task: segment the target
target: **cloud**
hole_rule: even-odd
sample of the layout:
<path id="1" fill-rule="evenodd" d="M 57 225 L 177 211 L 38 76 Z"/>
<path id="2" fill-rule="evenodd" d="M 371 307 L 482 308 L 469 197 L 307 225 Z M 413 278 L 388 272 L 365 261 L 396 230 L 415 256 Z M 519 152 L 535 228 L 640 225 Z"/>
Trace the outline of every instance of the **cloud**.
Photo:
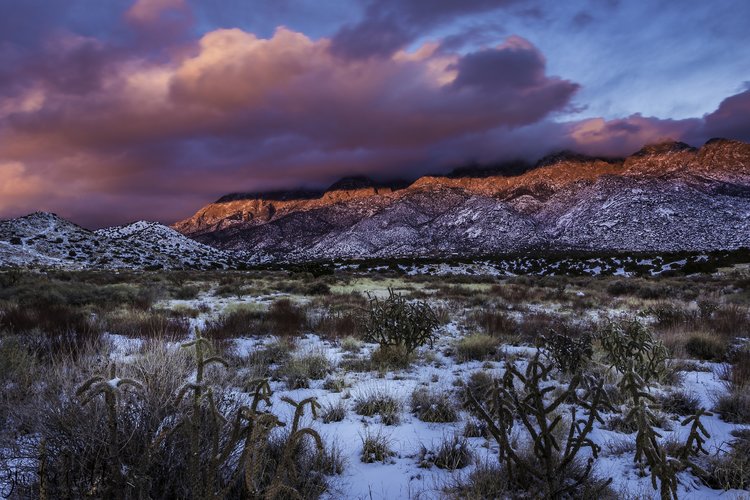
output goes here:
<path id="1" fill-rule="evenodd" d="M 0 162 L 0 212 L 10 212 L 28 207 L 30 201 L 36 201 L 50 188 L 40 176 L 29 173 L 23 163 L 16 161 L 10 162 Z"/>
<path id="2" fill-rule="evenodd" d="M 750 142 L 750 87 L 748 90 L 727 98 L 721 102 L 717 110 L 705 116 L 705 135 L 713 137 L 730 137 Z"/>
<path id="3" fill-rule="evenodd" d="M 514 0 L 466 0 L 459 2 L 452 0 L 373 0 L 367 6 L 362 20 L 356 23 L 346 23 L 332 38 L 332 53 L 345 58 L 387 57 L 406 46 L 430 29 L 452 20 L 457 17 L 496 10 L 514 2 Z"/>
<path id="4" fill-rule="evenodd" d="M 130 21 L 139 24 L 152 24 L 162 20 L 163 16 L 170 14 L 186 12 L 187 6 L 184 0 L 137 0 L 125 13 L 125 18 Z"/>
<path id="5" fill-rule="evenodd" d="M 320 187 L 343 175 L 358 173 L 384 177 L 412 177 L 472 161 L 487 163 L 517 158 L 535 159 L 554 150 L 571 149 L 597 155 L 627 155 L 648 143 L 669 138 L 698 144 L 715 135 L 748 140 L 749 90 L 728 98 L 707 116 L 672 121 L 638 114 L 616 119 L 593 118 L 561 122 L 560 111 L 574 117 L 572 101 L 579 91 L 578 83 L 549 74 L 543 51 L 523 37 L 510 36 L 502 43 L 458 52 L 442 39 L 404 49 L 425 26 L 437 26 L 453 17 L 492 10 L 509 2 L 402 2 L 377 0 L 383 11 L 366 22 L 389 21 L 372 33 L 385 33 L 392 27 L 406 30 L 355 57 L 341 57 L 341 32 L 332 38 L 314 38 L 283 26 L 267 37 L 239 29 L 213 29 L 196 40 L 186 40 L 185 21 L 190 19 L 189 5 L 178 0 L 137 1 L 123 16 L 123 27 L 138 36 L 132 44 L 62 31 L 34 47 L 0 46 L 0 216 L 47 208 L 87 225 L 122 223 L 137 217 L 171 222 L 226 192 L 307 185 Z M 455 42 L 454 47 L 476 46 Z"/>

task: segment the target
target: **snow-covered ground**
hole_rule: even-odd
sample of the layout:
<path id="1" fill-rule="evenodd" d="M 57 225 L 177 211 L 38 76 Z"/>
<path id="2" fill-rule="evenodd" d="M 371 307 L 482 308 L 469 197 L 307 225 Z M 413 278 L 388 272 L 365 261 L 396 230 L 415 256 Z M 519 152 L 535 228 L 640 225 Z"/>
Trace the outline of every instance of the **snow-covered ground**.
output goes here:
<path id="1" fill-rule="evenodd" d="M 456 471 L 420 466 L 420 452 L 435 449 L 442 440 L 462 433 L 469 414 L 461 410 L 459 421 L 451 423 L 424 423 L 410 412 L 409 399 L 414 390 L 422 387 L 440 391 L 457 392 L 457 380 L 466 381 L 473 372 L 483 370 L 500 377 L 504 371 L 504 361 L 473 361 L 460 363 L 446 353 L 464 333 L 454 322 L 441 328 L 439 340 L 433 349 L 422 348 L 418 360 L 408 369 L 379 374 L 375 372 L 346 372 L 337 366 L 345 356 L 340 346 L 311 334 L 305 336 L 297 343 L 296 354 L 308 352 L 324 352 L 335 368 L 330 376 L 344 377 L 348 387 L 339 393 L 323 389 L 324 380 L 312 380 L 308 389 L 288 390 L 284 381 L 272 381 L 274 413 L 288 421 L 292 416 L 292 407 L 280 400 L 286 395 L 297 401 L 313 396 L 323 405 L 341 402 L 347 407 L 346 417 L 340 422 L 323 423 L 320 419 L 313 421 L 308 414 L 304 423 L 317 430 L 327 443 L 334 443 L 343 454 L 346 463 L 343 474 L 329 478 L 330 488 L 324 497 L 357 499 L 441 498 L 445 487 L 470 474 L 478 463 L 495 463 L 498 450 L 495 442 L 480 438 L 467 438 L 474 455 L 474 464 Z M 596 473 L 603 478 L 612 477 L 612 488 L 624 498 L 659 498 L 658 492 L 652 489 L 650 477 L 641 475 L 631 452 L 618 454 L 616 445 L 635 441 L 635 434 L 624 434 L 609 430 L 598 424 L 591 437 L 603 450 L 596 463 Z M 719 377 L 721 363 L 695 362 L 696 371 L 684 372 L 678 388 L 698 397 L 704 407 L 711 410 L 717 399 L 726 389 Z M 379 417 L 362 417 L 352 410 L 358 394 L 382 390 L 402 402 L 401 422 L 397 425 L 383 425 Z M 732 430 L 749 426 L 726 423 L 715 414 L 701 418 L 710 435 L 705 447 L 711 456 L 727 452 Z M 679 474 L 679 497 L 689 499 L 720 498 L 748 498 L 748 491 L 723 491 L 710 489 L 689 473 Z M 380 432 L 388 438 L 396 455 L 386 463 L 361 463 L 362 437 L 369 431 Z M 209 302 L 210 311 L 193 320 L 195 326 L 201 326 L 206 318 L 238 303 L 237 298 L 201 298 L 191 301 L 170 301 L 167 307 Z M 236 356 L 247 357 L 255 350 L 273 341 L 271 337 L 248 337 L 234 339 L 231 348 Z M 138 341 L 112 334 L 113 355 L 126 363 L 138 351 Z M 669 428 L 659 430 L 664 441 L 676 436 L 683 442 L 688 432 L 674 415 Z M 517 358 L 521 364 L 535 352 L 532 347 L 505 345 L 504 352 Z M 262 303 L 270 298 L 245 297 L 240 303 Z M 375 344 L 363 344 L 359 356 L 365 356 L 375 348 Z"/>

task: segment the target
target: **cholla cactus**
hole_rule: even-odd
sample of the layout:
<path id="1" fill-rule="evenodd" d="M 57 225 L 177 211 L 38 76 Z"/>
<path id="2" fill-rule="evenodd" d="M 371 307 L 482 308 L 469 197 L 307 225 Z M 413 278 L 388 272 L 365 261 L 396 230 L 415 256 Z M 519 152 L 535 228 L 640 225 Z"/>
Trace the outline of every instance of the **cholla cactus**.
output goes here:
<path id="1" fill-rule="evenodd" d="M 176 404 L 180 403 L 190 390 L 193 394 L 192 408 L 190 418 L 185 422 L 189 429 L 190 439 L 190 453 L 188 464 L 193 498 L 200 499 L 212 496 L 218 470 L 218 466 L 213 458 L 205 475 L 201 473 L 201 438 L 203 434 L 202 410 L 204 401 L 208 403 L 212 417 L 216 423 L 222 423 L 226 420 L 217 409 L 212 390 L 205 386 L 204 377 L 205 368 L 213 364 L 229 365 L 224 359 L 218 356 L 206 356 L 206 352 L 211 346 L 210 342 L 201 335 L 200 329 L 196 328 L 194 340 L 182 344 L 182 348 L 193 348 L 195 353 L 196 373 L 195 380 L 184 385 L 178 392 L 176 399 Z M 218 432 L 214 432 L 212 443 L 212 458 L 219 455 L 219 439 Z"/>
<path id="2" fill-rule="evenodd" d="M 656 340 L 646 326 L 636 319 L 622 322 L 610 321 L 598 334 L 598 338 L 605 353 L 607 362 L 620 373 L 624 374 L 632 367 L 643 379 L 645 383 L 661 380 L 666 373 L 666 361 L 668 357 L 668 351 L 661 341 Z"/>
<path id="3" fill-rule="evenodd" d="M 383 300 L 371 296 L 369 307 L 362 322 L 362 327 L 368 340 L 379 344 L 383 347 L 403 347 L 408 355 L 419 347 L 428 344 L 432 347 L 439 322 L 435 313 L 427 302 L 421 301 L 409 302 L 406 298 L 389 288 L 389 296 Z"/>
<path id="4" fill-rule="evenodd" d="M 300 494 L 293 487 L 289 486 L 289 482 L 293 484 L 298 472 L 295 463 L 295 457 L 306 436 L 312 439 L 318 454 L 322 454 L 324 449 L 322 440 L 318 432 L 311 428 L 307 427 L 300 428 L 299 425 L 306 406 L 310 407 L 313 418 L 317 418 L 317 412 L 321 407 L 315 398 L 308 398 L 298 402 L 284 396 L 282 400 L 295 408 L 292 426 L 283 451 L 282 458 L 277 468 L 275 476 L 267 493 L 266 497 L 271 499 L 278 498 L 301 498 Z"/>
<path id="5" fill-rule="evenodd" d="M 611 407 L 603 387 L 603 382 L 575 375 L 566 388 L 552 402 L 546 400 L 555 387 L 545 384 L 554 368 L 553 364 L 544 364 L 538 352 L 529 362 L 525 373 L 521 373 L 515 364 L 509 364 L 502 380 L 495 380 L 492 398 L 492 408 L 489 412 L 468 392 L 469 400 L 500 447 L 499 457 L 508 470 L 510 481 L 514 481 L 514 471 L 525 471 L 537 480 L 545 498 L 557 498 L 575 494 L 576 490 L 589 476 L 601 448 L 588 437 L 596 421 L 602 422 L 600 412 Z M 530 463 L 514 448 L 512 436 L 513 419 L 518 415 L 533 444 L 532 452 L 539 465 Z M 565 479 L 565 471 L 572 466 L 581 448 L 589 448 L 592 453 L 582 474 L 571 480 Z M 564 449 L 555 434 L 555 430 L 563 420 L 559 412 L 565 402 L 573 403 L 569 408 L 570 420 Z M 581 418 L 576 407 L 582 407 L 585 415 Z M 581 398 L 577 395 L 580 387 L 585 393 Z M 521 389 L 516 387 L 518 381 Z"/>
<path id="6" fill-rule="evenodd" d="M 123 493 L 124 478 L 122 474 L 122 466 L 119 454 L 120 446 L 118 436 L 118 425 L 117 402 L 122 388 L 130 386 L 142 391 L 142 384 L 132 379 L 117 377 L 115 364 L 111 364 L 108 379 L 103 376 L 95 376 L 90 378 L 79 387 L 75 394 L 81 399 L 81 403 L 84 407 L 100 395 L 104 398 L 108 421 L 108 465 L 109 471 L 108 498 L 121 498 Z"/>
<path id="7" fill-rule="evenodd" d="M 620 387 L 630 399 L 630 409 L 625 418 L 637 428 L 635 462 L 647 466 L 651 474 L 652 487 L 660 492 L 661 500 L 677 500 L 678 473 L 689 468 L 698 476 L 705 476 L 706 472 L 691 459 L 701 453 L 708 454 L 703 447 L 706 438 L 711 437 L 699 419 L 703 416 L 708 416 L 712 414 L 701 409 L 695 414 L 686 418 L 681 424 L 691 426 L 686 442 L 679 449 L 677 456 L 669 456 L 658 440 L 662 436 L 654 428 L 658 422 L 651 408 L 655 403 L 655 398 L 647 391 L 648 387 L 644 379 L 634 370 L 635 363 L 632 363 L 620 382 Z"/>

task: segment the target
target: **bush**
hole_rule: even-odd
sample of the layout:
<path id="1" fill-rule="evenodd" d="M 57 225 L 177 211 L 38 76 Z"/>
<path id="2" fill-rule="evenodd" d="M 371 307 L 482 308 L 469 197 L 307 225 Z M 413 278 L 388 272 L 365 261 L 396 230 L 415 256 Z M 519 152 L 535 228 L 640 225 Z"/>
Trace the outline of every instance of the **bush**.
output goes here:
<path id="1" fill-rule="evenodd" d="M 660 403 L 663 411 L 672 414 L 683 416 L 689 415 L 697 413 L 701 406 L 700 400 L 697 396 L 689 394 L 683 391 L 675 391 L 661 398 Z"/>
<path id="2" fill-rule="evenodd" d="M 688 355 L 694 358 L 702 360 L 721 360 L 725 357 L 727 349 L 727 345 L 722 339 L 702 334 L 692 334 L 685 343 L 685 348 Z"/>
<path id="3" fill-rule="evenodd" d="M 385 425 L 398 425 L 401 419 L 402 402 L 383 389 L 374 389 L 364 390 L 354 397 L 354 411 L 359 415 L 372 417 L 379 414 L 381 422 Z"/>
<path id="4" fill-rule="evenodd" d="M 404 349 L 410 355 L 415 349 L 424 345 L 432 346 L 435 339 L 439 322 L 434 312 L 428 303 L 423 301 L 410 302 L 403 296 L 389 289 L 389 296 L 385 299 L 371 298 L 368 311 L 362 322 L 362 328 L 368 341 L 375 342 L 382 347 L 396 347 Z"/>
<path id="5" fill-rule="evenodd" d="M 733 423 L 750 424 L 750 392 L 741 390 L 731 390 L 730 392 L 719 397 L 715 410 L 721 417 L 725 421 Z"/>
<path id="6" fill-rule="evenodd" d="M 455 405 L 451 399 L 450 394 L 446 392 L 436 392 L 421 388 L 412 392 L 411 399 L 411 408 L 413 413 L 421 420 L 425 422 L 436 423 L 444 423 L 457 421 L 458 415 Z"/>
<path id="7" fill-rule="evenodd" d="M 335 403 L 329 403 L 322 407 L 320 415 L 323 422 L 326 423 L 337 422 L 342 421 L 346 416 L 347 412 L 347 408 L 342 400 L 339 400 Z"/>
<path id="8" fill-rule="evenodd" d="M 325 378 L 331 369 L 331 364 L 324 351 L 319 352 L 312 352 L 293 357 L 285 363 L 279 369 L 279 375 L 286 380 L 287 385 L 289 389 L 309 388 L 309 380 L 321 380 Z"/>
<path id="9" fill-rule="evenodd" d="M 706 481 L 711 487 L 726 490 L 732 489 L 745 490 L 750 489 L 750 436 L 735 440 L 731 444 L 732 448 L 727 454 L 710 458 L 708 466 Z"/>
<path id="10" fill-rule="evenodd" d="M 465 468 L 473 463 L 473 454 L 465 437 L 454 435 L 453 437 L 442 440 L 435 450 L 429 450 L 423 446 L 420 452 L 420 466 L 425 467 L 429 467 L 433 465 L 441 469 L 453 470 Z"/>
<path id="11" fill-rule="evenodd" d="M 473 360 L 485 360 L 494 357 L 501 342 L 497 338 L 484 334 L 473 334 L 462 338 L 456 344 L 456 356 L 458 361 L 463 362 Z"/>
<path id="12" fill-rule="evenodd" d="M 300 334 L 305 326 L 307 318 L 304 310 L 288 299 L 280 299 L 272 303 L 267 314 L 267 319 L 269 326 L 270 333 L 279 336 L 295 336 Z"/>
<path id="13" fill-rule="evenodd" d="M 148 312 L 131 310 L 108 315 L 105 319 L 110 332 L 133 338 L 172 338 L 179 339 L 187 337 L 189 333 L 190 325 L 186 318 L 177 318 L 169 316 L 167 312 Z"/>
<path id="14" fill-rule="evenodd" d="M 259 329 L 262 324 L 265 315 L 262 311 L 247 309 L 249 308 L 238 308 L 214 318 L 207 319 L 203 330 L 203 335 L 207 338 L 218 340 L 226 340 L 260 333 Z"/>
<path id="15" fill-rule="evenodd" d="M 495 310 L 483 310 L 474 312 L 469 316 L 468 321 L 469 326 L 478 328 L 480 332 L 495 337 L 511 336 L 516 334 L 518 330 L 518 322 L 508 314 L 504 312 Z"/>
<path id="16" fill-rule="evenodd" d="M 370 463 L 379 462 L 386 463 L 390 457 L 394 456 L 395 454 L 391 447 L 391 440 L 379 430 L 376 433 L 368 429 L 362 438 L 362 446 L 361 461 L 364 463 Z"/>
<path id="17" fill-rule="evenodd" d="M 371 365 L 380 370 L 397 369 L 405 369 L 409 367 L 413 357 L 403 346 L 383 346 L 381 345 L 371 353 L 370 359 Z"/>

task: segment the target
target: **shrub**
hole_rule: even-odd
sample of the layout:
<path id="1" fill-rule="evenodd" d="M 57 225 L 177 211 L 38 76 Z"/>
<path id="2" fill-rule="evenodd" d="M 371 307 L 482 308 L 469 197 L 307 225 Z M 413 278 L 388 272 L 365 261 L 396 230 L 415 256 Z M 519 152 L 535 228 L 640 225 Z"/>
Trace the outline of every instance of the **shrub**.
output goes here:
<path id="1" fill-rule="evenodd" d="M 395 454 L 391 447 L 391 442 L 389 438 L 383 434 L 381 430 L 374 432 L 368 429 L 362 438 L 362 446 L 361 461 L 364 463 L 370 463 L 379 462 L 386 463 L 390 457 L 394 456 Z"/>
<path id="2" fill-rule="evenodd" d="M 458 417 L 457 410 L 451 398 L 449 393 L 430 391 L 421 387 L 412 392 L 411 399 L 411 408 L 413 413 L 421 420 L 425 422 L 438 423 L 455 422 Z"/>
<path id="3" fill-rule="evenodd" d="M 304 310 L 288 299 L 279 299 L 272 303 L 268 310 L 267 317 L 270 333 L 279 336 L 295 336 L 300 334 L 306 323 L 307 318 Z"/>
<path id="4" fill-rule="evenodd" d="M 359 415 L 372 417 L 379 414 L 381 422 L 385 425 L 398 425 L 401 420 L 401 416 L 402 402 L 382 388 L 362 390 L 354 399 L 354 411 Z"/>
<path id="5" fill-rule="evenodd" d="M 462 362 L 472 360 L 483 360 L 491 358 L 496 355 L 500 342 L 497 338 L 484 334 L 474 334 L 461 338 L 456 344 L 456 356 L 458 360 Z"/>
<path id="6" fill-rule="evenodd" d="M 454 437 L 443 439 L 435 450 L 429 450 L 423 446 L 420 452 L 420 466 L 429 468 L 432 464 L 441 469 L 454 470 L 463 468 L 472 464 L 473 460 L 473 454 L 465 437 L 454 435 Z"/>
<path id="7" fill-rule="evenodd" d="M 682 416 L 694 414 L 700 410 L 701 406 L 700 400 L 697 396 L 689 394 L 683 391 L 676 391 L 665 396 L 660 399 L 661 408 L 665 412 Z"/>
<path id="8" fill-rule="evenodd" d="M 316 281 L 306 286 L 304 291 L 305 295 L 328 295 L 331 293 L 330 286 L 324 282 L 320 281 Z"/>
<path id="9" fill-rule="evenodd" d="M 720 360 L 725 357 L 727 349 L 727 345 L 722 339 L 702 334 L 692 334 L 685 343 L 685 348 L 688 355 L 701 360 Z"/>
<path id="10" fill-rule="evenodd" d="M 710 487 L 726 490 L 732 489 L 745 490 L 750 489 L 750 439 L 746 438 L 741 438 L 731 442 L 731 449 L 726 455 L 718 455 L 710 459 L 707 469 L 706 480 Z"/>
<path id="11" fill-rule="evenodd" d="M 477 328 L 483 333 L 494 337 L 511 336 L 516 334 L 518 330 L 518 322 L 507 313 L 501 311 L 482 309 L 484 310 L 476 311 L 469 315 L 468 322 L 469 326 Z"/>
<path id="12" fill-rule="evenodd" d="M 189 333 L 190 324 L 186 318 L 178 318 L 169 316 L 165 311 L 150 312 L 132 310 L 108 315 L 106 321 L 110 332 L 134 338 L 185 338 Z"/>
<path id="13" fill-rule="evenodd" d="M 395 346 L 381 345 L 371 353 L 370 360 L 371 365 L 370 368 L 375 368 L 380 370 L 395 369 L 405 369 L 409 367 L 413 357 L 403 346 Z"/>
<path id="14" fill-rule="evenodd" d="M 319 380 L 324 379 L 331 369 L 331 364 L 324 351 L 318 352 L 311 352 L 293 357 L 281 366 L 279 370 L 279 375 L 285 379 L 289 389 L 309 388 L 309 380 Z"/>
<path id="15" fill-rule="evenodd" d="M 750 423 L 750 392 L 739 390 L 731 390 L 730 392 L 719 397 L 715 409 L 722 419 L 728 422 L 746 424 Z"/>
<path id="16" fill-rule="evenodd" d="M 368 310 L 362 322 L 362 328 L 368 341 L 375 342 L 382 347 L 396 347 L 404 349 L 410 355 L 415 349 L 424 345 L 432 346 L 435 339 L 439 322 L 434 312 L 428 303 L 423 301 L 410 302 L 403 296 L 389 289 L 389 296 L 385 299 L 381 300 L 376 297 L 371 298 Z"/>
<path id="17" fill-rule="evenodd" d="M 329 403 L 324 406 L 321 411 L 321 418 L 324 423 L 338 422 L 343 420 L 346 416 L 347 412 L 346 406 L 342 400 L 340 400 L 335 403 Z"/>
<path id="18" fill-rule="evenodd" d="M 574 376 L 568 385 L 552 403 L 545 402 L 545 395 L 555 389 L 547 384 L 553 365 L 542 362 L 538 353 L 528 363 L 525 373 L 521 373 L 513 363 L 508 365 L 502 381 L 494 381 L 490 410 L 468 393 L 469 401 L 479 416 L 487 425 L 491 434 L 500 448 L 500 459 L 510 477 L 527 476 L 526 486 L 547 498 L 555 498 L 570 495 L 575 496 L 585 485 L 590 483 L 593 460 L 597 458 L 600 447 L 589 438 L 595 422 L 604 423 L 600 413 L 606 409 L 610 409 L 601 381 L 596 384 L 585 384 L 581 375 Z M 520 416 L 523 427 L 534 444 L 530 453 L 525 456 L 517 453 L 512 443 L 516 438 L 513 434 L 513 422 L 516 415 Z M 566 431 L 561 427 L 556 428 L 562 419 L 558 412 L 562 410 L 561 404 L 565 401 L 572 402 Z M 580 459 L 576 456 L 584 448 L 590 448 L 592 455 L 587 466 L 580 471 Z M 566 446 L 560 447 L 560 431 L 567 437 Z M 581 407 L 585 415 L 579 418 L 575 407 Z M 579 385 L 582 392 L 579 397 Z"/>
<path id="19" fill-rule="evenodd" d="M 203 331 L 206 338 L 220 340 L 231 339 L 260 333 L 258 330 L 265 315 L 261 311 L 244 308 L 238 308 L 214 318 L 210 318 L 206 320 Z"/>
<path id="20" fill-rule="evenodd" d="M 550 335 L 541 337 L 541 344 L 543 352 L 553 361 L 558 369 L 564 373 L 572 374 L 579 373 L 590 360 L 593 355 L 592 337 L 587 334 L 577 338 L 552 331 Z"/>

